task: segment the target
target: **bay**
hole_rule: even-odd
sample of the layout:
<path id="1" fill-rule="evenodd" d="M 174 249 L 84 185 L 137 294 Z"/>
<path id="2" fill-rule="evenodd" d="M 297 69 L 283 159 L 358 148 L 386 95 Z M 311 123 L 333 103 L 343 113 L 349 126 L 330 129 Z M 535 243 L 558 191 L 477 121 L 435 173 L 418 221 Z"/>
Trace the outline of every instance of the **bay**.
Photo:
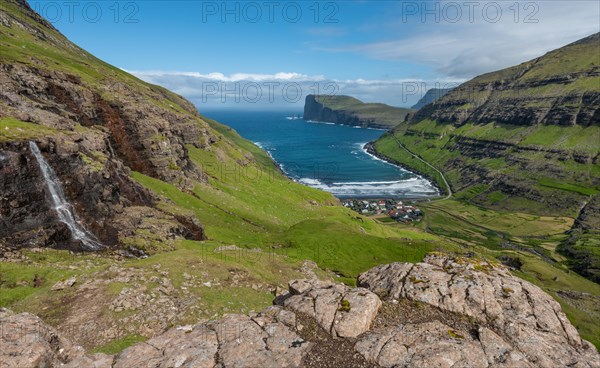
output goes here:
<path id="1" fill-rule="evenodd" d="M 383 130 L 355 127 L 330 123 L 305 121 L 298 112 L 221 110 L 201 111 L 206 116 L 229 126 L 236 130 L 241 136 L 252 141 L 269 153 L 287 175 L 295 181 L 330 192 L 340 198 L 379 198 L 383 197 L 402 198 L 418 198 L 438 195 L 438 191 L 430 182 L 416 174 L 376 158 L 365 151 L 364 146 L 367 142 L 375 140 L 383 134 Z"/>

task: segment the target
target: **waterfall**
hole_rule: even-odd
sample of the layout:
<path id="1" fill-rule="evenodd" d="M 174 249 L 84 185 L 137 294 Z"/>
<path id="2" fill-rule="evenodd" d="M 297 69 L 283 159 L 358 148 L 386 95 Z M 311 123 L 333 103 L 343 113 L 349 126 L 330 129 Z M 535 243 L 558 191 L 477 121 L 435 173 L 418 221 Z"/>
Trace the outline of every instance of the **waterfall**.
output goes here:
<path id="1" fill-rule="evenodd" d="M 30 149 L 37 161 L 44 178 L 48 190 L 52 198 L 53 205 L 58 215 L 60 221 L 67 225 L 74 239 L 80 241 L 84 247 L 90 250 L 96 250 L 103 247 L 101 243 L 97 241 L 95 237 L 80 224 L 78 220 L 73 207 L 66 198 L 59 180 L 54 171 L 42 155 L 36 143 L 30 140 L 29 145 Z"/>

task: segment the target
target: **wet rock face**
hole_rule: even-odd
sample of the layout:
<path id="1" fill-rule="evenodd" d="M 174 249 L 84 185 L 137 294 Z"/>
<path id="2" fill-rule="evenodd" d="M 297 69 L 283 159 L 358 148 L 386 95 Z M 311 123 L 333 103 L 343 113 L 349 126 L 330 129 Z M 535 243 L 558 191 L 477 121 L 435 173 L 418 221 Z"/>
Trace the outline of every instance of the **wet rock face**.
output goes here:
<path id="1" fill-rule="evenodd" d="M 37 234 L 28 233 L 31 230 L 46 226 L 50 228 L 57 223 L 49 205 L 45 198 L 44 182 L 42 177 L 31 173 L 38 170 L 37 165 L 29 156 L 23 146 L 11 145 L 10 150 L 0 149 L 0 238 L 17 237 L 22 237 L 22 243 L 35 242 L 35 237 L 44 237 L 50 240 L 53 235 L 48 232 Z"/>
<path id="2" fill-rule="evenodd" d="M 134 234 L 136 229 L 143 228 L 153 231 L 156 235 L 155 241 L 164 241 L 178 236 L 190 239 L 202 240 L 204 236 L 203 227 L 193 219 L 183 216 L 175 217 L 152 209 L 157 201 L 151 193 L 130 179 L 128 168 L 117 159 L 105 158 L 105 162 L 86 165 L 85 160 L 92 156 L 91 149 L 102 151 L 105 147 L 103 139 L 83 139 L 78 143 L 58 137 L 51 137 L 39 143 L 42 153 L 59 178 L 66 196 L 73 205 L 81 223 L 106 246 L 117 246 L 125 238 Z M 80 250 L 81 244 L 72 241 L 70 232 L 66 226 L 59 221 L 37 161 L 29 150 L 27 142 L 0 143 L 0 186 L 2 190 L 0 200 L 0 243 L 11 249 L 23 247 L 43 247 L 47 246 Z M 162 220 L 167 226 L 146 226 L 143 216 Z"/>
<path id="3" fill-rule="evenodd" d="M 556 301 L 533 285 L 510 275 L 506 269 L 480 261 L 431 255 L 422 263 L 414 264 L 396 263 L 377 267 L 361 275 L 358 288 L 313 279 L 290 281 L 289 293 L 278 298 L 279 304 L 249 315 L 227 315 L 217 321 L 174 328 L 145 342 L 129 347 L 116 356 L 86 355 L 32 315 L 0 310 L 0 325 L 6 333 L 0 335 L 0 361 L 8 363 L 8 367 L 28 367 L 37 362 L 46 362 L 48 367 L 121 367 L 308 367 L 481 367 L 564 367 L 593 368 L 600 367 L 600 354 L 592 345 L 580 338 L 575 329 L 565 317 Z"/>

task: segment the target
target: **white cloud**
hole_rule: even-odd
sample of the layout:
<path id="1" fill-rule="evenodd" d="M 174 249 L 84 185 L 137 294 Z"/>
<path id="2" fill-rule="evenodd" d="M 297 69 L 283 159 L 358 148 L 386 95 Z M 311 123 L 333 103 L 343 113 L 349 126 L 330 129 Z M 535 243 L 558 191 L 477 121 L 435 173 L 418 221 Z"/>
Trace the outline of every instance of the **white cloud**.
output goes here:
<path id="1" fill-rule="evenodd" d="M 128 71 L 132 74 L 145 81 L 163 86 L 189 99 L 201 108 L 234 107 L 292 108 L 297 110 L 302 108 L 306 94 L 319 94 L 350 95 L 366 102 L 381 102 L 397 106 L 412 106 L 428 89 L 436 87 L 447 88 L 456 86 L 465 80 L 449 78 L 437 81 L 431 81 L 407 79 L 369 80 L 365 79 L 343 80 L 330 79 L 323 76 L 312 76 L 291 72 L 283 72 L 271 74 L 237 73 L 227 75 L 217 72 L 204 74 L 199 72 L 177 71 Z"/>
<path id="2" fill-rule="evenodd" d="M 195 72 L 165 71 L 127 71 L 141 78 L 159 78 L 165 75 L 168 75 L 176 77 L 188 77 L 207 80 L 225 82 L 253 81 L 257 82 L 268 81 L 320 81 L 325 79 L 322 75 L 315 76 L 310 76 L 298 73 L 280 72 L 273 74 L 238 73 L 234 73 L 228 76 L 219 72 L 214 72 L 206 74 Z"/>
<path id="3" fill-rule="evenodd" d="M 477 2 L 471 22 L 467 8 L 463 8 L 462 15 L 455 24 L 444 19 L 444 2 L 440 3 L 440 18 L 437 22 L 431 14 L 423 21 L 421 13 L 398 20 L 394 23 L 382 26 L 387 35 L 387 40 L 361 44 L 354 44 L 331 48 L 320 48 L 325 51 L 358 53 L 380 60 L 407 61 L 431 66 L 442 76 L 461 78 L 470 78 L 480 74 L 519 64 L 584 37 L 600 31 L 600 1 L 543 1 L 518 3 L 518 15 L 516 11 L 515 2 Z M 495 16 L 491 9 L 488 17 L 482 13 L 487 3 L 490 9 L 501 6 L 501 14 L 496 22 L 489 22 Z M 449 2 L 453 4 L 466 4 L 458 2 Z"/>

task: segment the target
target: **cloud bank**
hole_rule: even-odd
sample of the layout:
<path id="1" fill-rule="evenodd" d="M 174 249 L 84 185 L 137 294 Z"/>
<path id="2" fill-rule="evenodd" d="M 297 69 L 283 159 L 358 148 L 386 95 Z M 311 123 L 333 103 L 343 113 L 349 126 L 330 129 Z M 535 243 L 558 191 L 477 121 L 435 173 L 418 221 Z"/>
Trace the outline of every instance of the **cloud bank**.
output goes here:
<path id="1" fill-rule="evenodd" d="M 293 72 L 282 72 L 270 74 L 236 73 L 228 75 L 218 72 L 206 73 L 178 71 L 127 71 L 147 82 L 163 86 L 189 99 L 200 108 L 257 108 L 301 110 L 307 94 L 350 95 L 366 102 L 381 102 L 396 106 L 410 107 L 416 103 L 428 89 L 454 87 L 465 80 L 459 79 L 448 79 L 433 81 L 403 79 L 385 80 L 369 80 L 365 79 L 345 80 L 331 79 L 321 75 L 311 76 Z"/>

